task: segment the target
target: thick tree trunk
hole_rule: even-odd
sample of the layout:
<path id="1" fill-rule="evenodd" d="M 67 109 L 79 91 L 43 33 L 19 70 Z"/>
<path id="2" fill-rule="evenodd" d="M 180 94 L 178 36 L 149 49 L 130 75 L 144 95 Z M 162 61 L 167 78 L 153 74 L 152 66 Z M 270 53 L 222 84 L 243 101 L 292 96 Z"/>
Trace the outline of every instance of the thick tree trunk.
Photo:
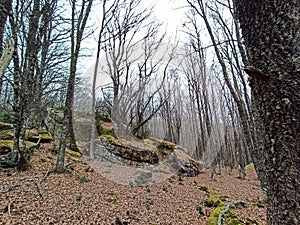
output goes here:
<path id="1" fill-rule="evenodd" d="M 267 186 L 268 208 L 268 222 L 273 225 L 286 224 L 300 224 L 300 219 L 299 215 L 300 209 L 300 56 L 300 34 L 299 30 L 300 24 L 300 7 L 299 0 L 289 0 L 285 1 L 273 0 L 267 0 L 262 2 L 257 0 L 240 0 L 235 2 L 235 5 L 249 57 L 249 65 L 247 65 L 245 70 L 249 75 L 253 98 L 253 102 L 258 111 L 257 120 L 259 122 L 261 146 L 264 151 L 264 155 L 260 156 L 265 162 L 266 166 Z"/>

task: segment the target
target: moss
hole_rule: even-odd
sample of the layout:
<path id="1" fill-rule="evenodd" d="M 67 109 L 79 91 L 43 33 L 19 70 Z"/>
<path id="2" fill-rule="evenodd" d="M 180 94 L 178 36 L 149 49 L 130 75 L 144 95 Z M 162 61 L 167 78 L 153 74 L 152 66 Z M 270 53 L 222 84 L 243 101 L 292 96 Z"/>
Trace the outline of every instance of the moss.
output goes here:
<path id="1" fill-rule="evenodd" d="M 241 221 L 235 219 L 231 219 L 228 224 L 231 225 L 243 225 L 243 223 L 241 223 Z"/>
<path id="2" fill-rule="evenodd" d="M 0 149 L 7 149 L 12 150 L 13 146 L 13 140 L 0 140 Z M 29 149 L 34 148 L 32 147 L 37 147 L 37 144 L 33 142 L 26 141 L 26 148 Z"/>
<path id="3" fill-rule="evenodd" d="M 225 209 L 225 205 L 223 204 L 221 204 L 213 211 L 208 219 L 207 225 L 217 225 L 219 214 Z"/>
<path id="4" fill-rule="evenodd" d="M 46 130 L 39 130 L 39 132 L 38 132 L 42 141 L 45 142 L 49 142 L 54 140 L 53 136 Z"/>
<path id="5" fill-rule="evenodd" d="M 75 158 L 79 158 L 83 155 L 79 152 L 77 152 L 67 149 L 66 149 L 66 153 L 70 155 L 70 156 Z"/>
<path id="6" fill-rule="evenodd" d="M 11 140 L 0 140 L 0 152 L 11 151 L 13 147 L 13 141 Z"/>
<path id="7" fill-rule="evenodd" d="M 1 122 L 0 123 L 0 128 L 1 130 L 8 129 L 12 129 L 13 127 L 13 125 L 9 123 Z"/>
<path id="8" fill-rule="evenodd" d="M 119 142 L 117 138 L 112 135 L 106 134 L 102 134 L 104 135 L 100 135 L 99 138 L 101 141 L 106 140 L 113 144 L 119 144 Z"/>
<path id="9" fill-rule="evenodd" d="M 117 196 L 116 195 L 112 195 L 114 196 L 110 196 L 108 199 L 108 202 L 113 203 L 117 203 L 119 200 Z"/>
<path id="10" fill-rule="evenodd" d="M 40 142 L 45 143 L 53 141 L 54 140 L 53 136 L 47 131 L 45 130 L 29 129 L 31 130 L 26 130 L 25 136 L 26 134 L 26 139 L 32 141 L 36 141 L 40 140 Z"/>
<path id="11" fill-rule="evenodd" d="M 223 204 L 224 198 L 225 197 L 213 195 L 210 195 L 210 197 L 204 201 L 204 205 L 208 207 L 217 207 Z"/>
<path id="12" fill-rule="evenodd" d="M 5 131 L 1 131 L 0 134 L 0 139 L 3 140 L 12 140 L 14 136 L 14 134 L 13 130 L 3 130 Z"/>
<path id="13" fill-rule="evenodd" d="M 100 128 L 98 134 L 99 132 L 100 137 L 102 135 L 109 135 L 114 136 L 115 135 L 113 129 L 105 128 Z"/>
<path id="14" fill-rule="evenodd" d="M 251 163 L 247 165 L 246 168 L 247 169 L 255 169 L 255 167 L 253 163 Z"/>

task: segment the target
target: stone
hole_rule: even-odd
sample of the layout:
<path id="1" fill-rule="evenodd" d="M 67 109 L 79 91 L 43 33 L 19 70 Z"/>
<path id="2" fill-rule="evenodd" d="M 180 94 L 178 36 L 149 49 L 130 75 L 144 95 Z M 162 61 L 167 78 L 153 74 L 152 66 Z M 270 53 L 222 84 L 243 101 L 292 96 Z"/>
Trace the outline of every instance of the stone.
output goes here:
<path id="1" fill-rule="evenodd" d="M 137 186 L 141 186 L 149 184 L 153 182 L 152 177 L 152 171 L 141 168 L 138 168 L 136 171 L 136 175 L 134 179 L 134 181 Z"/>

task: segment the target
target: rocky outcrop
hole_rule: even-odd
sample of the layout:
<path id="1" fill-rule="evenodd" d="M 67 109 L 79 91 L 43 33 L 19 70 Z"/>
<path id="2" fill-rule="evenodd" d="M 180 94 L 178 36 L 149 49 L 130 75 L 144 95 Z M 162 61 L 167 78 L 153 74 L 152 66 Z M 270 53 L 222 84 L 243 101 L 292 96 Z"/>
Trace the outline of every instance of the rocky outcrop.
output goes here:
<path id="1" fill-rule="evenodd" d="M 61 134 L 62 128 L 63 119 L 64 115 L 64 111 L 61 109 L 51 108 L 47 108 L 47 115 L 45 119 L 45 124 L 47 128 L 47 129 L 53 136 L 57 137 Z"/>
<path id="2" fill-rule="evenodd" d="M 12 150 L 13 146 L 13 142 L 14 134 L 13 125 L 11 124 L 4 123 L 0 122 L 0 159 L 4 159 Z M 27 149 L 31 149 L 38 146 L 38 143 L 46 143 L 50 142 L 54 140 L 53 136 L 47 131 L 46 130 L 32 129 L 28 129 L 25 134 L 26 142 L 26 147 Z"/>
<path id="3" fill-rule="evenodd" d="M 189 156 L 184 149 L 172 143 L 157 139 L 148 139 L 141 141 L 117 139 L 116 137 L 109 135 L 101 135 L 95 144 L 95 151 L 94 153 L 97 160 L 106 161 L 128 165 L 138 166 L 146 171 L 165 173 L 172 173 L 176 171 L 184 176 L 195 176 L 199 174 L 202 168 L 202 162 L 194 159 Z M 145 173 L 139 173 L 136 178 L 136 183 L 143 183 L 151 180 L 150 173 L 147 173 L 147 179 L 145 179 Z"/>

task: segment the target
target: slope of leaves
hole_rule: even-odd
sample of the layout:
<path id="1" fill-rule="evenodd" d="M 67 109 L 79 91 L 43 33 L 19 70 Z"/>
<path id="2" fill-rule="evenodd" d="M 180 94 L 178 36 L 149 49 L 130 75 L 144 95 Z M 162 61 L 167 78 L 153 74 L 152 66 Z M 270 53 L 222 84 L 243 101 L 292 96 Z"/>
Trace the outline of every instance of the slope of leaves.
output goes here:
<path id="1" fill-rule="evenodd" d="M 193 225 L 206 224 L 213 209 L 204 205 L 204 201 L 208 198 L 208 193 L 203 190 L 203 186 L 207 187 L 216 195 L 225 196 L 225 203 L 241 199 L 247 203 L 246 207 L 234 209 L 234 218 L 244 224 L 250 224 L 250 220 L 266 224 L 265 220 L 266 212 L 261 201 L 262 195 L 256 175 L 252 167 L 247 170 L 247 180 L 238 179 L 236 174 L 229 176 L 225 171 L 214 181 L 210 179 L 210 173 L 209 169 L 194 178 L 181 178 L 177 176 L 173 176 L 165 181 L 148 186 L 138 187 L 131 187 L 115 183 L 93 171 L 84 159 L 76 160 L 70 156 L 66 156 L 66 163 L 75 173 L 56 174 L 52 172 L 41 184 L 45 194 L 41 197 L 38 191 L 37 184 L 49 170 L 54 169 L 56 154 L 49 150 L 52 146 L 43 144 L 33 155 L 31 166 L 27 172 L 17 172 L 11 169 L 7 170 L 0 170 L 0 225 L 9 224 L 97 224 L 180 224 Z M 76 176 L 77 172 L 80 176 Z"/>

